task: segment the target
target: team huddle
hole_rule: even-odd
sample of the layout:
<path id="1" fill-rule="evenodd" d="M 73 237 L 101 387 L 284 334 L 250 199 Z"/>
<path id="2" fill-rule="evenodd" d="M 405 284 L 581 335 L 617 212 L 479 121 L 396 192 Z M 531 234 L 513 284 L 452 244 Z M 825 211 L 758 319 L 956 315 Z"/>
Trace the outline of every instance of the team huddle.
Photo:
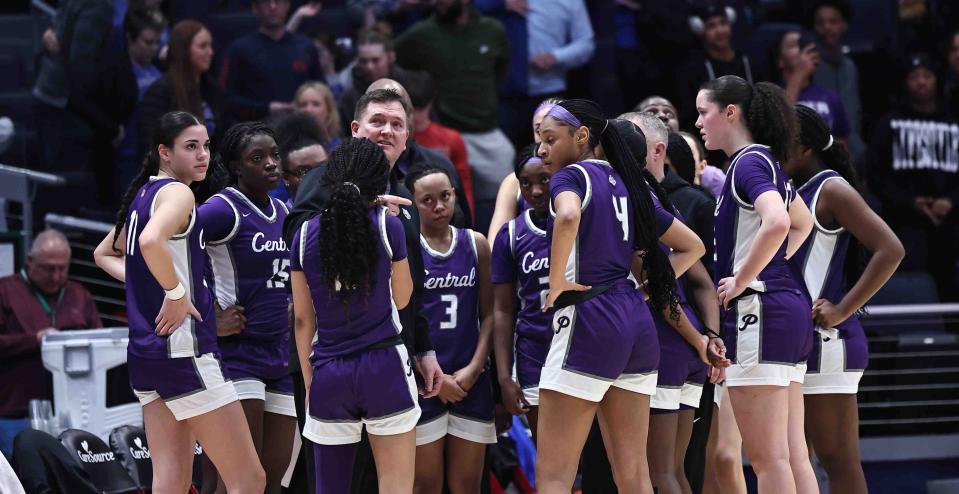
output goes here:
<path id="1" fill-rule="evenodd" d="M 95 250 L 96 263 L 126 286 L 130 333 L 128 359 L 131 384 L 141 403 L 154 471 L 153 492 L 186 492 L 191 480 L 193 441 L 200 442 L 219 476 L 221 493 L 278 492 L 299 429 L 311 443 L 317 493 L 350 493 L 360 441 L 369 440 L 380 493 L 479 493 L 487 444 L 496 443 L 494 386 L 507 412 L 526 417 L 537 445 L 536 488 L 540 493 L 570 493 L 595 419 L 619 493 L 690 492 L 682 464 L 704 383 L 716 383 L 716 403 L 730 419 L 713 426 L 722 442 L 744 448 L 763 492 L 819 492 L 806 441 L 819 455 L 848 462 L 848 439 L 859 455 L 855 394 L 867 361 L 866 338 L 855 314 L 895 271 L 903 251 L 896 237 L 859 197 L 845 151 L 815 110 L 790 105 L 777 87 L 726 75 L 703 85 L 695 102 L 705 149 L 725 151 L 730 163 L 714 212 L 714 260 L 702 262 L 707 248 L 661 184 L 664 123 L 635 113 L 612 120 L 588 100 L 546 100 L 532 115 L 535 141 L 517 153 L 513 175 L 504 178 L 488 235 L 454 226 L 457 200 L 453 177 L 443 168 L 413 167 L 401 179 L 393 169 L 405 149 L 412 110 L 402 86 L 376 83 L 357 103 L 351 136 L 330 152 L 328 161 L 293 171 L 282 157 L 272 128 L 258 122 L 236 124 L 225 133 L 212 158 L 207 127 L 189 112 L 162 115 L 148 156 L 123 201 L 115 229 Z M 306 399 L 296 403 L 291 369 L 300 369 Z M 283 179 L 293 198 L 287 204 L 268 195 Z M 229 172 L 229 186 L 212 186 L 216 166 Z M 856 254 L 861 249 L 874 253 L 868 262 Z"/>

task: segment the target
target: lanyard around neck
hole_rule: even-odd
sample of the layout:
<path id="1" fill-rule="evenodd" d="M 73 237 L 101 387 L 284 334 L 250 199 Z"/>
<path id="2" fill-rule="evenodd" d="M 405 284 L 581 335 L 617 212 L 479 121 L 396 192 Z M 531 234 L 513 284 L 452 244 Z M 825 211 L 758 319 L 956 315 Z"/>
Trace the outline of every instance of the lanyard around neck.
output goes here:
<path id="1" fill-rule="evenodd" d="M 50 323 L 51 327 L 56 327 L 56 314 L 63 300 L 65 289 L 61 288 L 58 293 L 56 304 L 54 307 L 51 307 L 45 295 L 32 283 L 27 275 L 26 271 L 23 268 L 20 272 L 20 276 L 33 292 L 41 306 L 50 318 Z"/>

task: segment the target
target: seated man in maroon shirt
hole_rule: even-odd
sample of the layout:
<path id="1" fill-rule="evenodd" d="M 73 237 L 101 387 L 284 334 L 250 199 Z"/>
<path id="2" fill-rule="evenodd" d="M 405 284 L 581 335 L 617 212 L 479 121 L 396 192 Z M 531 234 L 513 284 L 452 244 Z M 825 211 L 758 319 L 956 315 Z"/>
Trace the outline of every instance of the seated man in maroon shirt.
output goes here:
<path id="1" fill-rule="evenodd" d="M 27 256 L 26 267 L 17 274 L 0 278 L 0 384 L 0 450 L 9 457 L 14 436 L 28 425 L 26 418 L 29 399 L 50 399 L 50 392 L 41 359 L 40 345 L 44 336 L 65 329 L 79 329 L 100 328 L 102 324 L 91 294 L 82 285 L 68 280 L 71 251 L 65 236 L 57 230 L 45 230 L 37 236 Z"/>

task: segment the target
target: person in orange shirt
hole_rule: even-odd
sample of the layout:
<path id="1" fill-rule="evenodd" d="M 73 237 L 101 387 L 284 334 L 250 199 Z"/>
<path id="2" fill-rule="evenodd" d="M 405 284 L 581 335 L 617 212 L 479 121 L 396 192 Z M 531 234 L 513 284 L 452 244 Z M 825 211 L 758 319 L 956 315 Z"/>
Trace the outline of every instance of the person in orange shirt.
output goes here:
<path id="1" fill-rule="evenodd" d="M 431 115 L 433 102 L 435 95 L 435 87 L 431 76 L 425 71 L 414 71 L 409 74 L 405 86 L 412 102 L 414 109 L 415 140 L 420 145 L 435 150 L 449 159 L 457 170 L 471 210 L 475 212 L 475 205 L 473 195 L 472 175 L 467 156 L 467 148 L 460 132 L 435 122 Z"/>

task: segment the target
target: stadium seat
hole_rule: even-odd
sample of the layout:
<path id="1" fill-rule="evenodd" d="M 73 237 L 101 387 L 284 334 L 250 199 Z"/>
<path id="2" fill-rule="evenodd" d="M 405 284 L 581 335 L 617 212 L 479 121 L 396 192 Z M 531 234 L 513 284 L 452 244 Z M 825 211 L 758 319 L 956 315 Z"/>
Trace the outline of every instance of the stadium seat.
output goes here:
<path id="1" fill-rule="evenodd" d="M 120 463 L 134 482 L 140 489 L 147 490 L 151 488 L 153 475 L 151 458 L 145 432 L 141 427 L 126 425 L 114 429 L 110 435 L 110 446 Z"/>
<path id="2" fill-rule="evenodd" d="M 0 40 L 21 40 L 30 41 L 34 39 L 38 39 L 40 34 L 35 21 L 35 17 L 30 15 L 2 15 L 0 18 Z"/>
<path id="3" fill-rule="evenodd" d="M 103 494 L 114 494 L 135 493 L 140 491 L 140 489 L 117 459 L 114 453 L 107 444 L 94 434 L 76 429 L 67 429 L 60 434 L 59 440 L 75 458 L 89 475 L 92 482 Z"/>
<path id="4" fill-rule="evenodd" d="M 936 303 L 940 301 L 934 279 L 927 272 L 909 271 L 895 273 L 890 279 L 876 294 L 868 303 L 872 305 L 917 304 L 928 303 Z"/>

